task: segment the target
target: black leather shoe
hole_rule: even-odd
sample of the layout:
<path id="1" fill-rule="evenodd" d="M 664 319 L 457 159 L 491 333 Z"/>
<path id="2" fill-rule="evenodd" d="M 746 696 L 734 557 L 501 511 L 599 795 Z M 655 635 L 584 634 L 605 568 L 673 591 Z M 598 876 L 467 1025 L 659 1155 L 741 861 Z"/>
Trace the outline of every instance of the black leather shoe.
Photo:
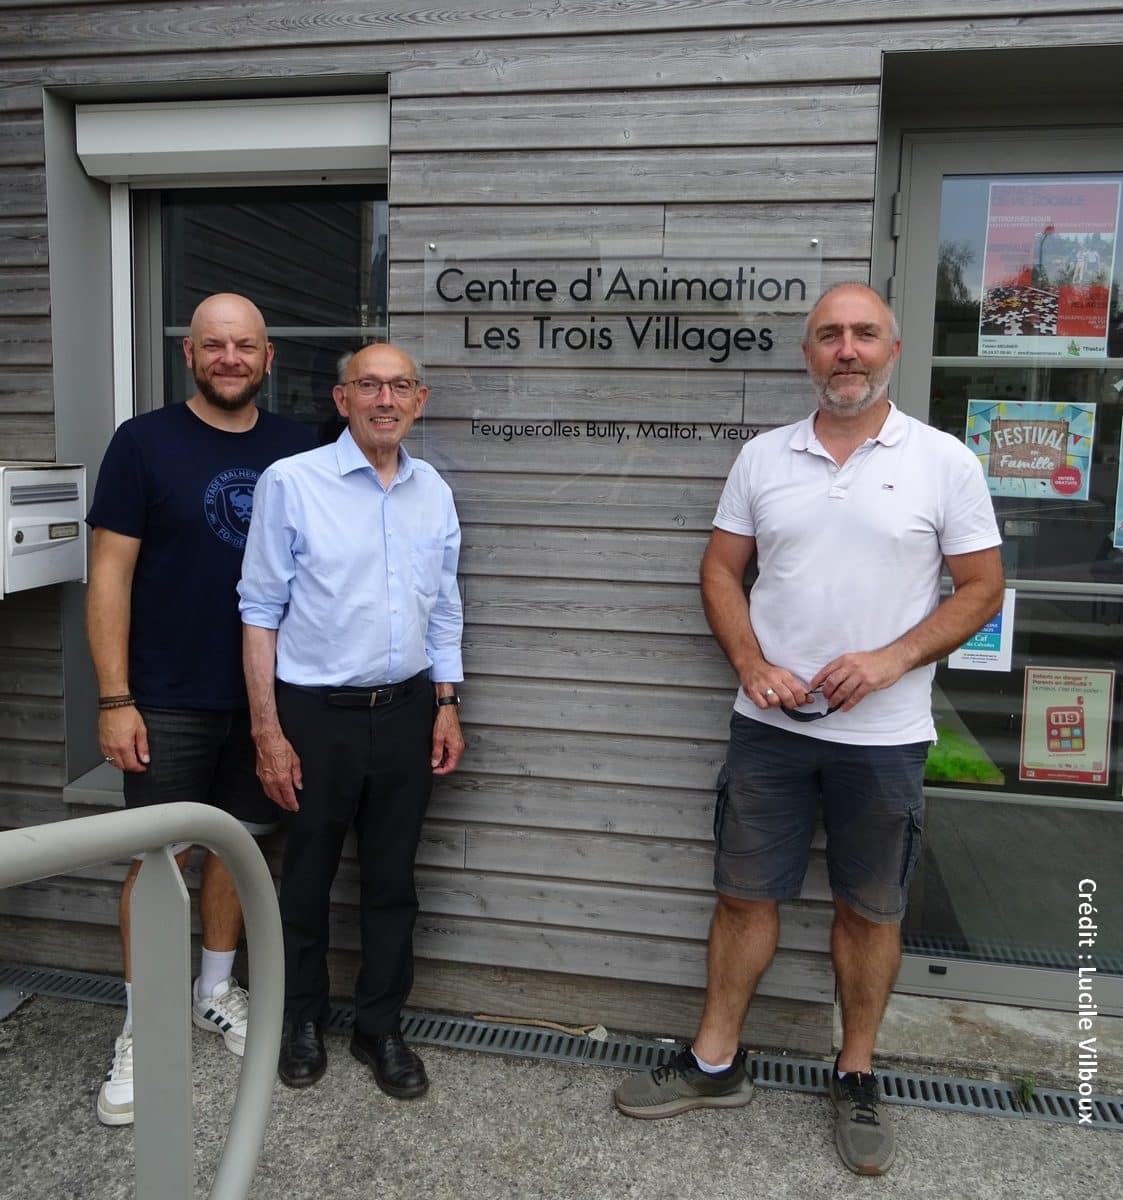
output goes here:
<path id="1" fill-rule="evenodd" d="M 423 1062 L 418 1055 L 405 1045 L 400 1034 L 395 1033 L 369 1037 L 355 1029 L 350 1046 L 353 1056 L 370 1067 L 380 1090 L 395 1098 L 410 1099 L 424 1095 L 429 1085 Z"/>
<path id="2" fill-rule="evenodd" d="M 326 1069 L 326 1056 L 321 1027 L 314 1021 L 295 1023 L 286 1018 L 283 1027 L 278 1066 L 278 1076 L 285 1085 L 294 1088 L 311 1086 L 320 1080 Z"/>

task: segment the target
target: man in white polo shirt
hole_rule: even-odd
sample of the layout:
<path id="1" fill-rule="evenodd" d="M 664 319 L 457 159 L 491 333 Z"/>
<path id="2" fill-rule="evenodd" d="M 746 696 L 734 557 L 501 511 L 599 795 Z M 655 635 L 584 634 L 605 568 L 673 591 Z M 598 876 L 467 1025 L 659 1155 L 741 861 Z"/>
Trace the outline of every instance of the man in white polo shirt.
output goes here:
<path id="1" fill-rule="evenodd" d="M 930 703 L 934 663 L 975 633 L 1000 607 L 1004 583 L 996 522 L 986 483 L 976 457 L 958 440 L 903 414 L 889 402 L 886 388 L 901 346 L 895 319 L 881 298 L 864 284 L 841 284 L 826 291 L 808 317 L 802 350 L 820 405 L 808 419 L 758 437 L 744 447 L 726 483 L 702 565 L 702 593 L 707 619 L 740 680 L 715 816 L 717 900 L 709 940 L 707 1000 L 698 1036 L 667 1065 L 629 1080 L 614 1093 L 617 1107 L 631 1117 L 669 1117 L 696 1107 L 737 1107 L 752 1098 L 738 1037 L 756 984 L 774 955 L 779 929 L 778 902 L 799 896 L 820 804 L 828 837 L 827 859 L 835 909 L 831 948 L 839 989 L 844 1037 L 829 1089 L 837 1111 L 836 1144 L 846 1166 L 860 1174 L 882 1174 L 893 1161 L 894 1143 L 870 1068 L 876 1034 L 900 961 L 899 927 L 923 832 L 923 775 L 928 746 L 935 736 Z M 743 577 L 755 554 L 759 573 L 747 599 Z M 940 601 L 940 574 L 946 565 L 955 593 Z"/>

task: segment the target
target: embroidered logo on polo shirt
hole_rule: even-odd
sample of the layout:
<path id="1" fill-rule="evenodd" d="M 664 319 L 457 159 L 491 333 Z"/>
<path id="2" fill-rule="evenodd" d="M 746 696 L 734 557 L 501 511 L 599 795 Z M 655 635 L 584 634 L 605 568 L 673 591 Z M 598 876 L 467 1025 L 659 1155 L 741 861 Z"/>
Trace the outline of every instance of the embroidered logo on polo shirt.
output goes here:
<path id="1" fill-rule="evenodd" d="M 260 472 L 249 468 L 232 468 L 217 475 L 206 488 L 204 495 L 204 510 L 209 526 L 219 539 L 233 548 L 241 550 L 245 547 L 247 534 L 252 514 L 253 492 Z"/>

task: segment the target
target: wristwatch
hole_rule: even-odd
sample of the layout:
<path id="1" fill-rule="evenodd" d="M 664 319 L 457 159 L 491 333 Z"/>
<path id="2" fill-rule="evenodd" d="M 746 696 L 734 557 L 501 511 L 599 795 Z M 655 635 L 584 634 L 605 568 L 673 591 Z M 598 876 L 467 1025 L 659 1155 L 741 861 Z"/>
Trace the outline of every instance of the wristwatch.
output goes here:
<path id="1" fill-rule="evenodd" d="M 438 707 L 450 705 L 459 706 L 461 701 L 459 695 L 454 693 L 454 694 L 437 698 L 436 703 Z"/>

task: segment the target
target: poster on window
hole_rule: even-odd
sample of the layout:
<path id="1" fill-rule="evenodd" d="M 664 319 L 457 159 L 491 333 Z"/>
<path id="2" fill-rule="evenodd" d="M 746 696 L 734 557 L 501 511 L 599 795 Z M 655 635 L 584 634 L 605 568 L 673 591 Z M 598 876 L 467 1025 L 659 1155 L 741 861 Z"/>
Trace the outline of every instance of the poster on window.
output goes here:
<path id="1" fill-rule="evenodd" d="M 1008 357 L 1024 355 L 1057 358 L 1106 359 L 1107 333 L 1120 197 L 1119 181 L 1056 180 L 990 183 L 980 314 L 978 350 L 979 357 Z"/>
<path id="2" fill-rule="evenodd" d="M 1025 675 L 1019 779 L 1025 781 L 1107 785 L 1115 671 L 1072 667 L 1027 667 Z"/>
<path id="3" fill-rule="evenodd" d="M 981 462 L 991 495 L 1049 500 L 1088 500 L 1090 467 L 1097 405 L 1090 403 L 1003 401 L 968 399 L 966 442 Z"/>
<path id="4" fill-rule="evenodd" d="M 1000 611 L 958 649 L 949 654 L 948 665 L 949 669 L 960 669 L 1008 672 L 1011 668 L 1014 623 L 1015 589 L 1007 588 L 1004 592 L 1003 604 Z"/>

